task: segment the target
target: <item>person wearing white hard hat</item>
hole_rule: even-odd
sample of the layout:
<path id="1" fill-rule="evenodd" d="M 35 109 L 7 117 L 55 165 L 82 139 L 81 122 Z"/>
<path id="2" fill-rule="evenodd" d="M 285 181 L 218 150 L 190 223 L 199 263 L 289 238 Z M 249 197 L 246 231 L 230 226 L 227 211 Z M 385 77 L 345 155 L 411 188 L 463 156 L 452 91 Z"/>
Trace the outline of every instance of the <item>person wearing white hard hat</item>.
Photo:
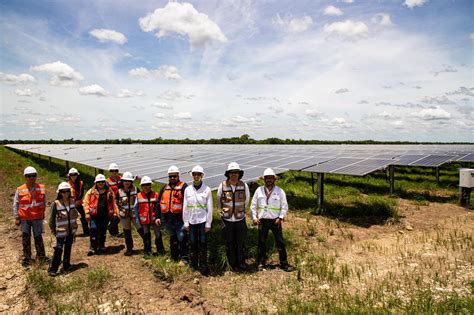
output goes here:
<path id="1" fill-rule="evenodd" d="M 156 208 L 156 223 L 159 224 L 163 223 L 167 231 L 170 238 L 170 253 L 173 260 L 177 261 L 181 259 L 186 262 L 188 259 L 188 246 L 187 237 L 183 227 L 184 225 L 182 214 L 183 208 L 183 197 L 187 184 L 181 181 L 179 177 L 180 172 L 177 166 L 172 165 L 168 169 L 168 177 L 169 181 L 167 185 L 163 186 L 160 191 L 158 199 L 159 207 Z"/>
<path id="2" fill-rule="evenodd" d="M 105 246 L 107 227 L 109 220 L 118 217 L 118 209 L 113 191 L 106 185 L 106 177 L 102 174 L 98 174 L 95 178 L 94 184 L 87 192 L 83 200 L 83 204 L 86 215 L 86 219 L 90 222 L 90 248 L 88 253 L 88 257 L 95 254 L 104 254 L 106 250 Z"/>
<path id="3" fill-rule="evenodd" d="M 211 189 L 201 181 L 204 175 L 204 171 L 201 166 L 197 165 L 190 171 L 193 179 L 193 184 L 188 186 L 184 192 L 183 213 L 184 229 L 189 232 L 191 245 L 190 260 L 190 265 L 192 269 L 200 271 L 203 275 L 209 275 L 209 270 L 207 258 L 207 244 L 206 235 L 211 229 L 213 210 L 213 202 Z"/>
<path id="4" fill-rule="evenodd" d="M 135 226 L 139 234 L 143 237 L 143 229 L 139 227 L 136 223 L 134 215 L 134 208 L 139 191 L 133 184 L 134 178 L 131 172 L 124 172 L 119 185 L 119 189 L 116 195 L 117 204 L 119 209 L 119 214 L 121 223 L 124 233 L 126 249 L 124 256 L 131 256 L 133 252 L 133 240 L 131 228 L 132 221 Z"/>
<path id="5" fill-rule="evenodd" d="M 153 253 L 154 256 L 160 255 L 164 255 L 164 249 L 161 232 L 155 218 L 156 212 L 155 210 L 158 206 L 158 193 L 152 190 L 152 182 L 151 178 L 147 176 L 142 176 L 140 183 L 141 189 L 142 191 L 138 193 L 134 208 L 135 219 L 138 227 L 143 229 L 144 255 L 146 257 L 152 254 L 151 232 L 153 230 L 155 237 L 155 244 L 157 251 Z"/>
<path id="6" fill-rule="evenodd" d="M 45 189 L 44 185 L 36 183 L 37 177 L 37 170 L 33 167 L 29 166 L 25 168 L 23 173 L 26 181 L 23 185 L 17 187 L 13 202 L 13 216 L 15 220 L 15 224 L 20 226 L 22 233 L 22 244 L 23 250 L 22 265 L 26 267 L 31 263 L 31 231 L 33 231 L 34 240 L 37 258 L 41 262 L 45 262 L 46 258 L 42 235 L 43 231 L 43 221 L 45 213 L 46 202 Z"/>
<path id="7" fill-rule="evenodd" d="M 56 245 L 54 248 L 54 254 L 48 270 L 48 275 L 52 276 L 56 276 L 59 267 L 61 263 L 61 258 L 64 248 L 63 267 L 63 271 L 66 272 L 71 269 L 70 259 L 72 246 L 78 226 L 77 221 L 79 214 L 75 206 L 75 200 L 72 196 L 71 186 L 66 182 L 61 182 L 58 187 L 56 200 L 51 205 L 51 210 L 49 220 L 49 226 L 53 235 L 56 237 Z"/>
<path id="8" fill-rule="evenodd" d="M 84 195 L 84 186 L 83 182 L 80 177 L 80 174 L 76 168 L 71 168 L 68 172 L 68 182 L 71 188 L 71 196 L 75 201 L 75 207 L 79 214 L 83 232 L 83 236 L 89 236 L 89 228 L 88 223 L 85 217 L 85 212 L 82 203 L 82 199 Z"/>
<path id="9" fill-rule="evenodd" d="M 279 187 L 275 186 L 276 174 L 271 168 L 266 168 L 263 175 L 264 181 L 264 185 L 257 188 L 253 196 L 250 208 L 253 222 L 254 225 L 258 225 L 259 232 L 258 237 L 257 267 L 260 272 L 265 268 L 266 262 L 266 240 L 270 229 L 273 233 L 279 254 L 280 268 L 287 272 L 295 270 L 288 262 L 282 231 L 282 223 L 288 211 L 288 205 L 285 192 Z"/>
<path id="10" fill-rule="evenodd" d="M 119 168 L 117 164 L 115 163 L 111 163 L 108 168 L 110 175 L 107 179 L 107 184 L 114 194 L 115 195 L 117 194 L 121 181 L 121 177 L 119 174 Z M 117 217 L 110 220 L 108 228 L 108 230 L 111 236 L 119 236 L 120 232 L 119 231 L 119 226 L 120 218 Z"/>
<path id="11" fill-rule="evenodd" d="M 237 162 L 233 162 L 229 164 L 225 173 L 226 179 L 219 185 L 217 193 L 218 206 L 224 226 L 223 233 L 226 244 L 226 253 L 228 263 L 233 270 L 242 271 L 246 271 L 244 245 L 247 229 L 245 217 L 245 210 L 248 204 L 250 197 L 249 186 L 241 180 L 244 173 Z"/>

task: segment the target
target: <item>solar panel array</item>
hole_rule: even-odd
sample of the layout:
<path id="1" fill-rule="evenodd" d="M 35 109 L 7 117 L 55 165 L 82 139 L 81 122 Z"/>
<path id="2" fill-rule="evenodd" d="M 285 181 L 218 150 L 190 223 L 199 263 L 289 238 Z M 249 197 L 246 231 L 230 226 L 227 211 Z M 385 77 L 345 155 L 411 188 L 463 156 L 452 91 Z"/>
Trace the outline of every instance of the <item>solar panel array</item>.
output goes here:
<path id="1" fill-rule="evenodd" d="M 448 162 L 474 162 L 474 145 L 144 145 L 140 144 L 122 145 L 31 145 L 8 145 L 7 147 L 78 163 L 100 169 L 107 169 L 110 163 L 118 163 L 121 172 L 128 171 L 139 177 L 146 175 L 159 182 L 167 182 L 167 170 L 170 165 L 177 165 L 183 174 L 181 179 L 190 182 L 192 177 L 187 174 L 195 164 L 202 165 L 206 173 L 205 182 L 214 190 L 224 178 L 224 173 L 229 162 L 237 161 L 245 173 L 243 181 L 253 181 L 262 175 L 265 168 L 270 167 L 277 173 L 282 173 L 288 170 L 302 170 L 314 172 L 363 176 L 391 165 L 398 165 L 436 167 Z"/>

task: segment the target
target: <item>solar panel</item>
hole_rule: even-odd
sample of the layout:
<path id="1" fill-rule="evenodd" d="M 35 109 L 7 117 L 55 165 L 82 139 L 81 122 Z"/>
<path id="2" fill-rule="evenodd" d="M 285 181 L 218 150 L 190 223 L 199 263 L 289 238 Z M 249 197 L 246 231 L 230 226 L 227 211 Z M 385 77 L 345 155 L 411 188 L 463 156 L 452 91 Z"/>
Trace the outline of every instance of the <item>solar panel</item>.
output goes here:
<path id="1" fill-rule="evenodd" d="M 410 164 L 412 166 L 420 166 L 433 167 L 437 167 L 447 162 L 451 161 L 454 157 L 455 156 L 437 155 L 430 155 L 426 157 L 425 157 Z"/>
<path id="2" fill-rule="evenodd" d="M 285 168 L 292 170 L 302 170 L 311 166 L 331 160 L 334 157 L 321 157 L 315 156 L 317 157 L 313 157 L 294 162 L 286 164 L 280 165 L 280 167 Z"/>
<path id="3" fill-rule="evenodd" d="M 330 173 L 349 175 L 360 176 L 364 176 L 377 170 L 382 169 L 393 162 L 393 160 L 371 159 L 366 159 L 348 166 L 343 167 L 335 170 Z"/>
<path id="4" fill-rule="evenodd" d="M 474 153 L 470 153 L 462 157 L 457 159 L 456 161 L 463 162 L 474 162 Z"/>

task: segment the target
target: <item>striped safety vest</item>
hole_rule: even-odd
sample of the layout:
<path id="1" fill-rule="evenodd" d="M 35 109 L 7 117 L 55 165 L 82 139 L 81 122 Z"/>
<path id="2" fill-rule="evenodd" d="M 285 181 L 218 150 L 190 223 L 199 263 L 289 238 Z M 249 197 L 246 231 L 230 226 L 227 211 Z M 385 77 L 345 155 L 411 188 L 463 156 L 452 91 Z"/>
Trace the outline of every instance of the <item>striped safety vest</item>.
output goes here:
<path id="1" fill-rule="evenodd" d="M 223 219 L 230 219 L 234 215 L 235 219 L 242 219 L 245 215 L 245 204 L 246 198 L 245 189 L 245 185 L 240 179 L 235 187 L 235 191 L 233 191 L 231 185 L 226 181 L 222 181 L 222 194 L 220 199 L 221 207 L 221 215 Z"/>
<path id="2" fill-rule="evenodd" d="M 119 189 L 119 184 L 121 181 L 121 176 L 117 176 L 117 180 L 116 180 L 111 177 L 107 178 L 107 183 L 110 189 L 112 189 L 113 193 L 116 195 Z"/>
<path id="3" fill-rule="evenodd" d="M 119 189 L 118 194 L 118 198 L 117 202 L 119 209 L 119 213 L 120 217 L 124 218 L 133 217 L 133 209 L 137 196 L 137 192 L 136 187 L 132 186 L 128 196 L 126 192 L 122 189 Z"/>
<path id="4" fill-rule="evenodd" d="M 176 213 L 182 213 L 183 207 L 183 190 L 184 182 L 178 182 L 173 188 L 168 184 L 163 188 L 163 192 L 160 201 L 160 208 L 162 213 L 169 213 L 167 212 Z"/>
<path id="5" fill-rule="evenodd" d="M 77 201 L 79 201 L 79 204 L 82 205 L 82 200 L 83 196 L 81 195 L 77 195 L 83 192 L 83 182 L 81 179 L 79 182 L 79 190 L 77 193 L 75 187 L 75 183 L 71 180 L 68 181 L 68 182 L 71 188 L 71 197 L 72 197 Z"/>
<path id="6" fill-rule="evenodd" d="M 24 220 L 28 220 L 43 219 L 45 210 L 45 189 L 44 185 L 39 184 L 35 184 L 35 188 L 31 196 L 29 189 L 25 183 L 17 188 L 18 198 L 18 215 L 20 219 Z"/>
<path id="7" fill-rule="evenodd" d="M 153 191 L 152 191 L 150 195 L 150 200 L 143 191 L 138 193 L 137 197 L 138 209 L 138 213 L 139 219 L 141 224 L 145 225 L 152 224 L 154 220 L 154 212 L 156 203 L 158 199 L 158 193 Z"/>
<path id="8" fill-rule="evenodd" d="M 93 186 L 86 194 L 83 200 L 84 208 L 86 214 L 90 214 L 92 216 L 97 215 L 98 213 L 99 191 Z M 108 213 L 108 217 L 111 218 L 114 216 L 115 204 L 115 198 L 113 193 L 111 189 L 106 190 L 107 197 Z"/>
<path id="9" fill-rule="evenodd" d="M 69 207 L 69 212 L 66 206 L 62 204 L 59 200 L 55 200 L 56 212 L 56 237 L 61 238 L 65 237 L 69 235 L 74 235 L 78 229 L 77 218 L 80 216 L 75 208 L 74 199 L 70 198 Z"/>

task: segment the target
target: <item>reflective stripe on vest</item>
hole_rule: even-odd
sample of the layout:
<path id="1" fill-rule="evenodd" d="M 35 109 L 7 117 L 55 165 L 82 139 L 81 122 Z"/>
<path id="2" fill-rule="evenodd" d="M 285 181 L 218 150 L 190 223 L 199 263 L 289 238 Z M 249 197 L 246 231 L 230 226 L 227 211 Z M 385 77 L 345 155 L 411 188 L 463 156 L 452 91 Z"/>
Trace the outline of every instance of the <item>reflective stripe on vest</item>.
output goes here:
<path id="1" fill-rule="evenodd" d="M 119 189 L 118 186 L 121 180 L 121 177 L 119 176 L 117 176 L 117 182 L 116 180 L 111 178 L 112 177 L 107 178 L 107 183 L 114 193 L 114 194 L 118 194 L 117 193 Z"/>
<path id="2" fill-rule="evenodd" d="M 138 213 L 139 219 L 141 224 L 146 224 L 144 225 L 151 224 L 153 220 L 154 222 L 154 211 L 156 203 L 158 199 L 158 193 L 152 191 L 150 195 L 150 199 L 148 199 L 148 198 L 144 192 L 140 192 L 137 196 L 138 209 Z"/>
<path id="3" fill-rule="evenodd" d="M 183 190 L 184 182 L 178 182 L 172 189 L 170 185 L 166 185 L 163 191 L 160 202 L 160 208 L 162 213 L 169 213 L 167 212 L 176 213 L 182 213 L 184 196 L 183 195 Z"/>
<path id="4" fill-rule="evenodd" d="M 123 189 L 119 189 L 118 193 L 119 197 L 117 201 L 117 203 L 119 207 L 119 214 L 122 218 L 133 217 L 133 212 L 130 210 L 133 210 L 134 205 L 137 198 L 137 191 L 136 189 L 133 185 L 128 195 Z"/>
<path id="5" fill-rule="evenodd" d="M 233 191 L 231 185 L 226 181 L 222 182 L 222 193 L 220 203 L 221 201 L 221 215 L 224 219 L 228 219 L 232 217 L 233 214 L 236 219 L 242 219 L 245 215 L 245 205 L 246 197 L 245 190 L 245 185 L 240 179 L 235 187 L 235 191 Z"/>
<path id="6" fill-rule="evenodd" d="M 79 201 L 82 206 L 82 197 L 84 196 L 80 196 L 76 197 L 77 193 L 76 195 L 75 185 L 73 181 L 71 180 L 68 181 L 68 182 L 71 188 L 71 197 L 72 197 L 77 201 Z M 81 179 L 79 182 L 79 192 L 82 192 L 83 190 L 83 182 Z"/>
<path id="7" fill-rule="evenodd" d="M 39 184 L 35 184 L 35 188 L 33 192 L 34 197 L 32 197 L 28 188 L 25 183 L 17 188 L 18 196 L 18 215 L 20 219 L 27 220 L 44 219 L 45 203 L 45 190 L 44 185 Z"/>
<path id="8" fill-rule="evenodd" d="M 91 188 L 91 190 L 89 202 L 89 214 L 92 215 L 97 215 L 98 211 L 99 193 L 96 188 Z M 105 193 L 107 194 L 106 198 L 107 198 L 108 210 L 108 214 L 109 218 L 114 216 L 113 193 L 110 189 Z"/>
<path id="9" fill-rule="evenodd" d="M 71 201 L 69 205 L 69 212 L 67 209 L 59 200 L 55 200 L 56 210 L 56 237 L 59 238 L 65 237 L 72 234 L 76 233 L 78 225 L 77 224 L 78 213 L 75 208 L 74 201 L 71 197 Z"/>

